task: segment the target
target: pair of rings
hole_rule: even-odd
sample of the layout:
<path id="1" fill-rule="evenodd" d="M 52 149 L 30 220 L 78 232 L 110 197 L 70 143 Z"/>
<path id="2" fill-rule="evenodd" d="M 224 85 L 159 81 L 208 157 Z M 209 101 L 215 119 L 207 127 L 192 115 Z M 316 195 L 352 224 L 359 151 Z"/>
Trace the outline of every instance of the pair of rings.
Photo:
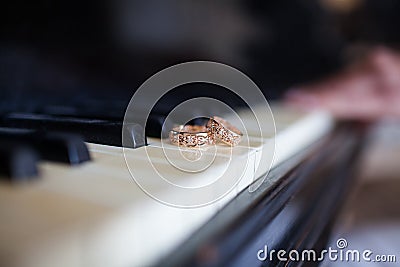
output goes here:
<path id="1" fill-rule="evenodd" d="M 206 125 L 207 126 L 193 125 L 182 125 L 175 127 L 171 130 L 169 135 L 171 143 L 179 146 L 190 147 L 200 147 L 208 145 L 214 145 L 218 140 L 228 145 L 232 146 L 236 146 L 240 142 L 243 135 L 242 132 L 232 125 L 227 121 L 219 117 L 215 116 L 210 118 Z"/>

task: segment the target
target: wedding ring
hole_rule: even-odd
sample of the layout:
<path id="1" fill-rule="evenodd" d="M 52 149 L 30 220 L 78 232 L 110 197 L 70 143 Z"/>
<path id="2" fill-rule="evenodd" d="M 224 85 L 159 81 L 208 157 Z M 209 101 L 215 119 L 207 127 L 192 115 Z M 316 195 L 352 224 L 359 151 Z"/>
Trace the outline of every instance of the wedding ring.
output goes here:
<path id="1" fill-rule="evenodd" d="M 206 126 L 192 125 L 182 125 L 175 127 L 171 130 L 169 135 L 171 143 L 179 146 L 192 147 L 190 148 L 197 147 L 202 147 L 202 146 L 215 144 L 215 140 L 213 135 L 211 135 Z"/>
<path id="2" fill-rule="evenodd" d="M 241 131 L 232 125 L 227 121 L 219 117 L 215 116 L 214 116 L 208 121 L 207 126 L 207 128 L 209 132 L 213 135 L 215 139 L 223 142 L 231 146 L 235 146 L 239 144 L 243 135 Z"/>

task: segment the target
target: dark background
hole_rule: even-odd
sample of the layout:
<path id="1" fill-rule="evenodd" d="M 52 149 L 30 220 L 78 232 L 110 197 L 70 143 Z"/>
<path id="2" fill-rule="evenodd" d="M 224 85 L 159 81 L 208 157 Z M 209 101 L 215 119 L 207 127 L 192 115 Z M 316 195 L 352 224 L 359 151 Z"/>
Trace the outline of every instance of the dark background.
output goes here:
<path id="1" fill-rule="evenodd" d="M 166 1 L 160 0 L 138 1 L 117 0 L 84 1 L 16 0 L 3 2 L 1 9 L 0 69 L 1 107 L 11 109 L 26 108 L 39 102 L 48 102 L 89 101 L 98 99 L 115 100 L 129 99 L 137 87 L 153 74 L 169 66 L 186 61 L 209 60 L 228 64 L 242 71 L 255 81 L 269 99 L 281 96 L 284 90 L 297 84 L 317 80 L 343 67 L 351 58 L 348 52 L 350 47 L 360 44 L 364 45 L 385 44 L 395 46 L 400 39 L 398 32 L 400 3 L 394 0 L 367 1 L 357 0 L 342 1 L 328 0 L 322 1 L 300 0 L 254 1 Z M 221 98 L 230 98 L 225 90 L 203 90 L 212 86 L 202 85 L 202 95 L 217 94 Z"/>

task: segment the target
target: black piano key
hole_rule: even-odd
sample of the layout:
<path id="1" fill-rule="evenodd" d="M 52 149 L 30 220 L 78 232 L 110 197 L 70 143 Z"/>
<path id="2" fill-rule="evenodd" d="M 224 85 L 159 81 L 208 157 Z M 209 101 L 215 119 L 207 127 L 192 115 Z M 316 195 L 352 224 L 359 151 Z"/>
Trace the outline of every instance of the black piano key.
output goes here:
<path id="1" fill-rule="evenodd" d="M 56 116 L 78 118 L 93 119 L 97 119 L 113 121 L 123 121 L 125 110 L 123 109 L 117 109 L 106 107 L 102 107 L 90 108 L 73 106 L 63 105 L 49 105 L 38 109 L 36 113 L 49 115 Z"/>
<path id="2" fill-rule="evenodd" d="M 61 133 L 49 132 L 49 133 L 32 130 L 12 128 L 0 128 L 0 141 L 9 142 L 7 141 L 23 143 L 32 147 L 38 151 L 42 159 L 58 162 L 67 163 L 72 165 L 82 163 L 90 160 L 90 155 L 86 145 L 81 137 L 75 134 Z"/>
<path id="3" fill-rule="evenodd" d="M 65 133 L 47 133 L 43 136 L 37 137 L 37 143 L 36 147 L 44 160 L 54 161 L 66 163 L 73 165 L 78 164 L 85 162 L 90 161 L 90 154 L 86 145 L 83 140 L 81 136 L 75 134 Z"/>
<path id="4" fill-rule="evenodd" d="M 160 138 L 167 138 L 170 130 L 174 127 L 174 123 L 165 116 L 164 115 L 156 114 L 150 114 L 147 120 L 145 129 L 146 131 L 146 136 Z"/>
<path id="5" fill-rule="evenodd" d="M 34 179 L 38 174 L 38 170 L 37 166 L 38 156 L 32 149 L 27 146 L 21 145 L 14 142 L 0 142 L 0 179 L 12 182 L 24 181 Z"/>
<path id="6" fill-rule="evenodd" d="M 48 115 L 73 118 L 86 119 L 104 120 L 122 122 L 124 119 L 125 111 L 124 109 L 108 108 L 93 108 L 89 109 L 80 107 L 55 105 L 46 106 L 38 110 L 39 113 L 48 114 Z M 145 134 L 149 137 L 164 138 L 168 137 L 168 131 L 173 128 L 173 122 L 169 120 L 166 116 L 155 112 L 151 112 L 148 117 L 145 129 Z M 145 116 L 140 114 L 136 114 L 132 117 Z M 162 131 L 163 124 L 167 131 Z"/>
<path id="7" fill-rule="evenodd" d="M 94 119 L 76 118 L 55 116 L 36 114 L 29 114 L 14 113 L 3 116 L 2 125 L 6 127 L 34 129 L 40 131 L 48 132 L 51 131 L 73 133 L 81 135 L 85 141 L 95 143 L 116 146 L 122 146 L 122 122 L 118 122 Z M 147 144 L 146 137 L 142 135 L 141 125 L 135 125 L 135 127 L 131 127 L 128 129 L 130 137 L 134 139 L 131 143 L 133 148 L 137 148 Z"/>

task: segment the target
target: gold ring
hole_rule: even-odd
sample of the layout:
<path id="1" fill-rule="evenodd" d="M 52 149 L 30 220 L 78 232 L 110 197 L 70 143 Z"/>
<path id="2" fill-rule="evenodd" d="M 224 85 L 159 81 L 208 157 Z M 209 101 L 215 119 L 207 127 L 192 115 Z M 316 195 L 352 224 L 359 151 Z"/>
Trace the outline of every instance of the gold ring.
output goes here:
<path id="1" fill-rule="evenodd" d="M 234 146 L 238 145 L 243 135 L 241 131 L 232 125 L 227 121 L 219 117 L 215 116 L 214 116 L 208 121 L 207 126 L 207 128 L 211 135 L 215 136 L 215 140 L 216 139 L 225 143 L 229 145 Z"/>
<path id="2" fill-rule="evenodd" d="M 192 147 L 202 147 L 202 146 L 215 144 L 215 140 L 213 135 L 211 135 L 206 126 L 192 125 L 181 125 L 173 128 L 170 132 L 169 136 L 171 143 L 179 146 Z"/>

